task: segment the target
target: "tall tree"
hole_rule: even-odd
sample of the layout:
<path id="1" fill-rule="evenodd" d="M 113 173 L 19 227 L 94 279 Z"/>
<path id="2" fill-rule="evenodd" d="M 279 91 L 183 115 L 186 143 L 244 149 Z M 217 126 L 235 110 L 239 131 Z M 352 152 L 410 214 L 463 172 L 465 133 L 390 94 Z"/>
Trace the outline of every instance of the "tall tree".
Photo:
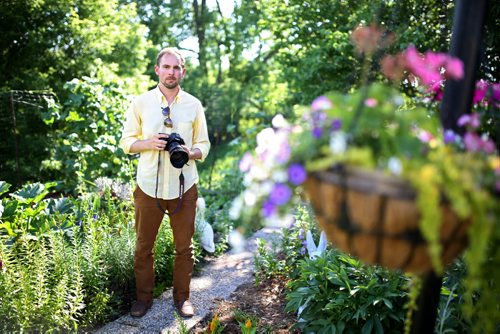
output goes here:
<path id="1" fill-rule="evenodd" d="M 144 72 L 146 51 L 149 46 L 145 36 L 145 27 L 135 21 L 136 13 L 134 5 L 120 5 L 114 0 L 41 0 L 37 1 L 19 0 L 5 0 L 0 3 L 1 38 L 0 43 L 0 89 L 48 89 L 61 90 L 64 83 L 73 78 L 92 74 L 105 67 L 118 75 L 133 77 Z"/>

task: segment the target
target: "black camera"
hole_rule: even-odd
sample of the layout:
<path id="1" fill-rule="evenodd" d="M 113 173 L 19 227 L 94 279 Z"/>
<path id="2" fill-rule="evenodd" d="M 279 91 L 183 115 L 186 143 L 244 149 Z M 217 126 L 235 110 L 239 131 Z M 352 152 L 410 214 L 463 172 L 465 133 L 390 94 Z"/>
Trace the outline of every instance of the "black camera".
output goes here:
<path id="1" fill-rule="evenodd" d="M 189 160 L 189 154 L 180 146 L 185 144 L 184 140 L 181 137 L 178 133 L 171 133 L 168 138 L 159 138 L 162 140 L 166 141 L 165 150 L 169 152 L 170 156 L 170 161 L 172 165 L 176 168 L 182 168 Z"/>

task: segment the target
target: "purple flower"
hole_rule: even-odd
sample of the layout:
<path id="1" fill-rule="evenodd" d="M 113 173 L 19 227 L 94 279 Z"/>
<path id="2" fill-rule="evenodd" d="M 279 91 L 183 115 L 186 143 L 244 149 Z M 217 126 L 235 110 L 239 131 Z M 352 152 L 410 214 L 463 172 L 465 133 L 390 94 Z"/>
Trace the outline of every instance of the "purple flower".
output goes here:
<path id="1" fill-rule="evenodd" d="M 491 84 L 493 92 L 492 95 L 493 99 L 498 102 L 499 100 L 500 102 L 500 85 L 499 83 Z"/>
<path id="2" fill-rule="evenodd" d="M 276 205 L 283 205 L 287 203 L 291 197 L 292 192 L 291 191 L 291 190 L 287 185 L 282 183 L 277 183 L 279 184 L 275 184 L 270 194 L 269 199 L 270 202 Z"/>
<path id="3" fill-rule="evenodd" d="M 300 185 L 301 184 L 306 180 L 307 176 L 306 170 L 305 169 L 302 165 L 298 164 L 292 164 L 288 169 L 288 178 L 290 182 L 291 183 L 296 186 Z"/>
<path id="4" fill-rule="evenodd" d="M 298 236 L 299 240 L 304 240 L 304 230 L 301 228 L 299 231 Z"/>
<path id="5" fill-rule="evenodd" d="M 331 129 L 332 131 L 339 130 L 342 126 L 342 121 L 339 119 L 334 119 L 331 124 Z"/>
<path id="6" fill-rule="evenodd" d="M 324 121 L 327 117 L 325 113 L 321 111 L 313 111 L 311 114 L 312 119 L 314 123 L 320 123 Z"/>
<path id="7" fill-rule="evenodd" d="M 457 135 L 453 132 L 454 131 L 449 129 L 445 131 L 443 135 L 443 140 L 445 144 L 451 144 L 455 142 L 457 137 Z"/>
<path id="8" fill-rule="evenodd" d="M 457 125 L 462 127 L 468 125 L 474 129 L 478 128 L 480 125 L 480 121 L 479 114 L 475 113 L 471 113 L 473 114 L 465 114 L 460 117 L 457 122 Z"/>
<path id="9" fill-rule="evenodd" d="M 96 214 L 94 214 L 93 217 L 94 220 L 97 220 L 98 219 L 98 215 Z"/>
<path id="10" fill-rule="evenodd" d="M 262 206 L 262 215 L 267 218 L 275 214 L 276 210 L 276 206 L 269 200 L 265 202 L 264 202 Z"/>
<path id="11" fill-rule="evenodd" d="M 314 127 L 312 131 L 312 135 L 317 139 L 319 139 L 321 137 L 322 133 L 322 129 L 318 127 Z"/>
<path id="12" fill-rule="evenodd" d="M 323 96 L 319 96 L 312 102 L 311 106 L 311 110 L 314 111 L 331 109 L 333 105 L 332 104 L 332 103 L 327 97 Z"/>
<path id="13" fill-rule="evenodd" d="M 461 127 L 467 125 L 470 121 L 470 115 L 468 114 L 464 114 L 458 119 L 457 124 L 457 125 Z"/>

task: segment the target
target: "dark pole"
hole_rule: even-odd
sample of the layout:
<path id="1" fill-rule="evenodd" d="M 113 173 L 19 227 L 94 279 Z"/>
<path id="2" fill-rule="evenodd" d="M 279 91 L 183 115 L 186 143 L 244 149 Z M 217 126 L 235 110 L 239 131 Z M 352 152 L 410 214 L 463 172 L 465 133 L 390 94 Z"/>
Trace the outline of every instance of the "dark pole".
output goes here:
<path id="1" fill-rule="evenodd" d="M 457 0 L 454 12 L 450 53 L 451 55 L 461 59 L 464 65 L 464 78 L 458 81 L 454 80 L 448 80 L 445 85 L 444 93 L 441 108 L 441 122 L 444 129 L 451 129 L 456 132 L 461 133 L 457 126 L 457 121 L 461 115 L 469 113 L 472 102 L 473 94 L 475 87 L 476 72 L 479 64 L 479 56 L 482 39 L 484 21 L 487 4 L 487 0 Z"/>
<path id="2" fill-rule="evenodd" d="M 475 87 L 476 73 L 479 63 L 479 56 L 482 37 L 487 0 L 457 0 L 454 13 L 450 54 L 462 60 L 464 67 L 464 78 L 458 81 L 450 80 L 446 81 L 441 110 L 441 122 L 444 129 L 451 129 L 459 133 L 464 132 L 457 127 L 457 121 L 461 115 L 469 113 L 472 103 L 473 94 Z M 418 308 L 412 319 L 411 334 L 434 333 L 434 329 L 438 310 L 442 278 L 432 271 L 423 275 L 423 287 L 417 302 Z"/>
<path id="3" fill-rule="evenodd" d="M 417 309 L 412 318 L 411 329 L 410 334 L 424 334 L 428 333 L 430 334 L 434 333 L 434 329 L 437 316 L 442 283 L 442 276 L 438 276 L 433 270 L 432 272 L 427 273 L 422 276 L 422 289 L 417 301 Z"/>

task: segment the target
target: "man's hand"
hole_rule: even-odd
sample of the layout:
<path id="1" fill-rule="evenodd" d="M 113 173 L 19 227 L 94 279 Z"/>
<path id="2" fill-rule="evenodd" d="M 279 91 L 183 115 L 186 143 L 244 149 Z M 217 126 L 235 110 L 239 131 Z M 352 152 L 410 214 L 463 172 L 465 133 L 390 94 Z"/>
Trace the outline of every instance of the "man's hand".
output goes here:
<path id="1" fill-rule="evenodd" d="M 188 155 L 189 156 L 189 160 L 194 160 L 203 158 L 202 157 L 202 155 L 201 150 L 200 150 L 197 148 L 195 148 L 192 152 L 187 146 L 183 145 L 180 145 Z"/>
<path id="2" fill-rule="evenodd" d="M 167 144 L 165 140 L 161 140 L 160 138 L 165 138 L 165 139 L 169 137 L 169 135 L 165 134 L 156 134 L 151 137 L 151 138 L 143 140 L 139 140 L 133 143 L 130 148 L 130 152 L 133 153 L 138 153 L 149 150 L 155 150 L 160 151 L 165 149 L 166 144 Z"/>

